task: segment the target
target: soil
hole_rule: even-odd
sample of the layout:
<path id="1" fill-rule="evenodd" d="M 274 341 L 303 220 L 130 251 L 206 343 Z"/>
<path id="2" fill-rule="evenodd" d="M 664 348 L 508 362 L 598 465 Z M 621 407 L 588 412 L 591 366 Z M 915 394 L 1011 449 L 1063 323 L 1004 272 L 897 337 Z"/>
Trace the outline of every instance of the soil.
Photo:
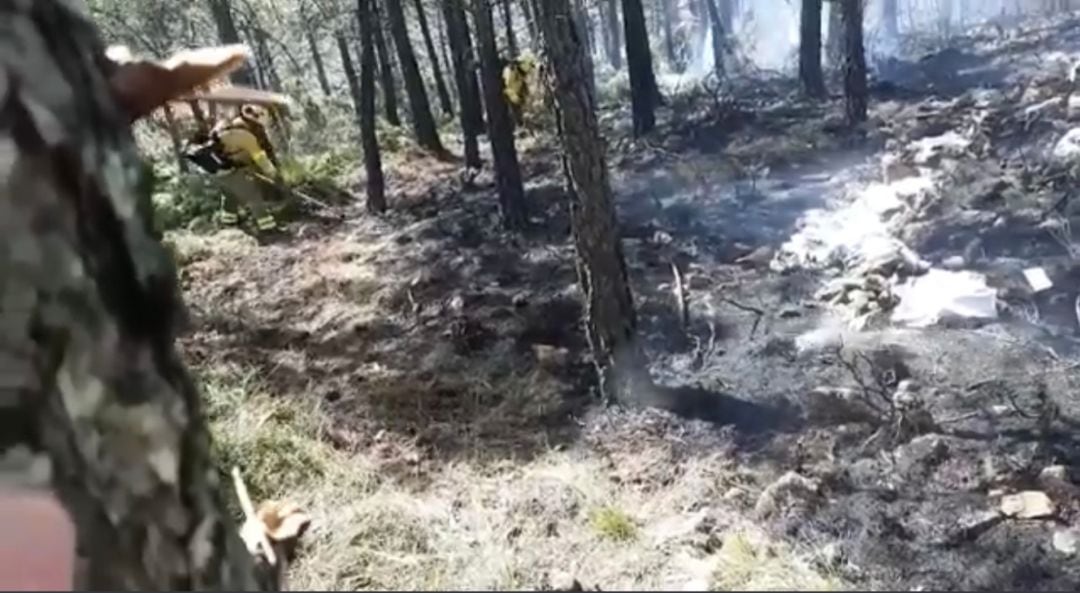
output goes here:
<path id="1" fill-rule="evenodd" d="M 762 489 L 791 470 L 822 484 L 818 503 L 787 506 L 769 514 L 767 525 L 780 537 L 836 545 L 835 570 L 852 586 L 873 588 L 1078 590 L 1080 565 L 1051 545 L 1054 530 L 1077 523 L 1080 487 L 1069 481 L 1050 491 L 1039 476 L 1047 466 L 1064 465 L 1069 476 L 1080 476 L 1078 324 L 1071 307 L 1080 283 L 1080 266 L 1038 226 L 1045 217 L 1023 215 L 1032 206 L 1046 211 L 1061 195 L 1054 189 L 1031 189 L 1053 171 L 1031 167 L 1032 181 L 1008 182 L 1018 199 L 990 199 L 984 168 L 993 160 L 993 179 L 1002 178 L 1021 147 L 1040 147 L 1061 134 L 1060 126 L 998 127 L 990 156 L 958 155 L 950 161 L 957 174 L 935 178 L 938 207 L 916 212 L 921 219 L 887 230 L 932 264 L 963 254 L 979 236 L 983 256 L 966 268 L 986 273 L 994 289 L 1018 286 L 1016 270 L 1039 264 L 1054 272 L 1055 288 L 1047 294 L 1002 297 L 1008 306 L 997 320 L 913 329 L 884 323 L 853 330 L 847 312 L 815 297 L 821 286 L 858 268 L 859 255 L 787 265 L 740 259 L 766 248 L 770 254 L 814 251 L 793 239 L 844 234 L 861 220 L 850 215 L 856 191 L 879 179 L 887 140 L 917 140 L 904 132 L 942 110 L 944 123 L 920 127 L 928 137 L 961 127 L 977 106 L 926 107 L 968 96 L 975 85 L 1006 92 L 1035 85 L 1046 72 L 1032 55 L 1042 51 L 1080 51 L 1077 22 L 1025 29 L 1003 47 L 973 37 L 929 58 L 883 67 L 870 122 L 859 132 L 842 132 L 840 102 L 804 103 L 792 87 L 776 82 L 691 114 L 672 107 L 654 137 L 637 143 L 625 139 L 619 115 L 609 117 L 613 168 L 625 249 L 639 313 L 640 334 L 658 387 L 622 409 L 601 409 L 594 398 L 557 152 L 550 138 L 531 138 L 522 153 L 533 225 L 519 236 L 501 230 L 490 178 L 463 189 L 456 165 L 431 160 L 410 163 L 424 178 L 390 174 L 393 210 L 378 219 L 350 206 L 341 218 L 292 223 L 287 240 L 262 247 L 237 234 L 222 233 L 182 269 L 194 325 L 182 342 L 188 359 L 232 361 L 254 366 L 282 397 L 306 398 L 332 411 L 334 445 L 355 450 L 391 437 L 423 451 L 422 466 L 458 458 L 523 459 L 555 446 L 603 447 L 644 437 L 642 430 L 679 436 L 679 456 L 726 454 Z M 1057 509 L 1049 519 L 1017 520 L 997 513 L 1002 493 L 1046 489 Z M 814 414 L 810 391 L 822 387 L 848 389 L 880 408 L 877 415 Z M 892 411 L 891 397 L 903 378 L 915 384 L 929 423 Z M 690 320 L 684 329 L 675 306 L 673 264 L 686 279 Z M 1034 305 L 1042 316 L 1016 314 Z"/>

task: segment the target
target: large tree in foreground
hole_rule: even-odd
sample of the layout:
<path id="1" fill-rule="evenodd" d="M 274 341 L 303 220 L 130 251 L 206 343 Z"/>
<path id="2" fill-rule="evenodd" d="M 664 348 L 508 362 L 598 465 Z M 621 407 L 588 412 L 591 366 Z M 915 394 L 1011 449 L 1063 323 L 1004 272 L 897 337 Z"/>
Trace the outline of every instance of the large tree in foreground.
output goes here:
<path id="1" fill-rule="evenodd" d="M 826 90 L 822 68 L 822 0 L 801 0 L 799 71 L 799 76 L 803 92 L 807 95 L 814 98 L 823 98 L 826 94 Z"/>
<path id="2" fill-rule="evenodd" d="M 4 477 L 12 484 L 53 490 L 73 519 L 78 540 L 74 590 L 249 590 L 258 588 L 252 561 L 225 511 L 198 394 L 173 344 L 182 305 L 170 256 L 151 233 L 148 175 L 138 157 L 127 120 L 145 114 L 169 95 L 169 80 L 149 80 L 147 72 L 118 68 L 104 58 L 104 48 L 92 24 L 67 1 L 0 2 L 0 146 L 4 146 L 0 178 L 0 286 L 4 380 L 0 392 Z"/>
<path id="3" fill-rule="evenodd" d="M 845 101 L 845 114 L 849 124 L 855 124 L 866 121 L 868 104 L 867 74 L 863 38 L 863 0 L 833 0 L 840 2 L 841 24 L 843 32 L 843 74 Z"/>
<path id="4" fill-rule="evenodd" d="M 451 49 L 451 58 L 459 101 L 459 118 L 463 135 L 464 154 L 466 167 L 478 169 L 483 165 L 479 154 L 478 136 L 483 132 L 483 121 L 479 90 L 475 69 L 471 66 L 475 64 L 465 10 L 461 3 L 465 0 L 441 0 L 448 41 Z"/>
<path id="5" fill-rule="evenodd" d="M 576 250 L 578 275 L 586 303 L 586 330 L 599 376 L 600 391 L 607 402 L 625 400 L 635 389 L 648 385 L 645 358 L 636 340 L 636 318 L 618 233 L 614 202 L 605 155 L 605 145 L 599 129 L 593 85 L 587 81 L 591 69 L 585 41 L 573 21 L 569 0 L 544 0 L 537 3 L 538 19 L 550 72 L 559 133 L 562 141 L 564 170 L 570 195 L 573 233 Z"/>

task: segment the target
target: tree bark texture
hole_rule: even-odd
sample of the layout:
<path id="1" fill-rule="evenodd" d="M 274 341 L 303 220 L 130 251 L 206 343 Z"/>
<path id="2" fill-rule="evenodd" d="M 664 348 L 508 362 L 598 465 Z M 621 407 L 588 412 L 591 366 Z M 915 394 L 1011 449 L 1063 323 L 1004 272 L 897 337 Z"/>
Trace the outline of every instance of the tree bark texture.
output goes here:
<path id="1" fill-rule="evenodd" d="M 611 40 L 611 47 L 612 51 L 608 53 L 608 57 L 611 64 L 616 70 L 620 70 L 623 65 L 623 52 L 622 29 L 619 18 L 619 6 L 620 0 L 606 0 L 607 4 L 607 9 L 606 13 L 608 30 Z"/>
<path id="2" fill-rule="evenodd" d="M 139 159 L 130 129 L 106 81 L 114 66 L 104 58 L 104 46 L 88 17 L 67 1 L 0 1 L 0 209 L 0 290 L 2 294 L 0 352 L 4 373 L 0 389 L 0 457 L 6 486 L 51 489 L 69 512 L 77 531 L 75 590 L 255 590 L 259 588 L 252 560 L 226 512 L 197 391 L 173 344 L 183 309 L 172 260 L 151 230 L 149 169 Z"/>
<path id="3" fill-rule="evenodd" d="M 563 147 L 563 164 L 571 200 L 572 225 L 578 263 L 577 268 L 587 307 L 586 329 L 599 376 L 600 391 L 606 401 L 627 400 L 634 390 L 647 384 L 645 360 L 636 339 L 636 318 L 619 237 L 613 197 L 606 160 L 604 143 L 596 116 L 595 97 L 585 79 L 589 73 L 585 44 L 578 30 L 572 26 L 571 8 L 568 0 L 546 0 L 538 7 L 538 18 L 548 60 L 559 131 Z"/>
<path id="4" fill-rule="evenodd" d="M 683 71 L 683 65 L 678 55 L 674 37 L 674 29 L 676 18 L 676 6 L 673 0 L 659 0 L 661 3 L 661 20 L 664 39 L 664 45 L 667 58 L 674 71 L 679 72 Z"/>
<path id="5" fill-rule="evenodd" d="M 643 6 L 641 0 L 622 0 L 625 44 L 631 89 L 633 125 L 635 137 L 649 133 L 655 126 L 655 110 L 660 98 L 654 75 L 650 45 Z"/>
<path id="6" fill-rule="evenodd" d="M 822 98 L 826 96 L 826 90 L 822 66 L 821 44 L 822 14 L 822 0 L 802 0 L 800 26 L 800 44 L 799 75 L 804 94 L 814 98 Z"/>
<path id="7" fill-rule="evenodd" d="M 234 19 L 230 0 L 208 0 L 210 11 L 216 26 L 219 40 L 222 45 L 229 45 L 242 43 Z M 250 66 L 246 65 L 231 73 L 231 79 L 234 84 L 249 86 L 254 86 L 255 82 L 254 75 Z"/>
<path id="8" fill-rule="evenodd" d="M 354 65 L 349 51 L 348 44 L 344 31 L 339 29 L 335 34 L 335 37 L 342 63 L 342 67 L 345 74 L 352 101 L 357 117 L 358 124 L 362 118 L 361 111 L 361 102 L 359 77 Z"/>
<path id="9" fill-rule="evenodd" d="M 453 115 L 453 107 L 444 77 L 442 68 L 430 30 L 426 13 L 421 0 L 415 0 L 414 4 L 418 22 L 427 53 L 430 61 L 438 99 L 442 110 L 447 115 Z"/>
<path id="10" fill-rule="evenodd" d="M 374 40 L 380 75 L 380 86 L 382 90 L 384 115 L 388 123 L 394 126 L 401 126 L 398 104 L 397 91 L 392 62 L 385 39 L 383 22 L 377 1 L 372 2 L 373 17 L 376 25 L 373 31 Z"/>
<path id="11" fill-rule="evenodd" d="M 504 98 L 501 68 L 496 46 L 491 8 L 488 0 L 472 0 L 473 13 L 480 64 L 484 101 L 487 114 L 488 136 L 490 142 L 503 222 L 506 227 L 513 229 L 523 228 L 526 222 L 524 190 L 514 139 L 514 125 L 510 110 Z"/>
<path id="12" fill-rule="evenodd" d="M 868 104 L 867 93 L 867 76 L 863 38 L 863 0 L 841 0 L 841 16 L 844 45 L 843 75 L 845 96 L 845 112 L 848 123 L 853 124 L 866 121 Z"/>
<path id="13" fill-rule="evenodd" d="M 383 213 L 386 208 L 385 183 L 382 168 L 381 155 L 376 133 L 375 72 L 377 66 L 373 38 L 375 29 L 378 25 L 371 6 L 374 0 L 358 0 L 358 12 L 361 40 L 359 95 L 360 99 L 359 108 L 360 124 L 366 179 L 367 209 L 374 213 Z"/>
<path id="14" fill-rule="evenodd" d="M 842 67 L 843 55 L 844 55 L 843 30 L 840 5 L 843 0 L 826 0 L 829 9 L 828 14 L 828 36 L 826 40 L 826 55 L 830 67 L 830 71 L 834 71 Z"/>
<path id="15" fill-rule="evenodd" d="M 404 14 L 400 0 L 385 0 L 385 4 L 390 30 L 396 49 L 410 107 L 411 120 L 417 142 L 421 146 L 442 156 L 446 152 L 441 142 L 420 71 L 409 37 Z"/>
<path id="16" fill-rule="evenodd" d="M 475 70 L 472 66 L 475 62 L 469 38 L 469 33 L 466 14 L 461 0 L 442 0 L 443 14 L 450 46 L 453 67 L 459 99 L 459 117 L 463 134 L 465 162 L 467 167 L 479 169 L 482 165 L 477 139 L 483 128 L 479 91 Z"/>

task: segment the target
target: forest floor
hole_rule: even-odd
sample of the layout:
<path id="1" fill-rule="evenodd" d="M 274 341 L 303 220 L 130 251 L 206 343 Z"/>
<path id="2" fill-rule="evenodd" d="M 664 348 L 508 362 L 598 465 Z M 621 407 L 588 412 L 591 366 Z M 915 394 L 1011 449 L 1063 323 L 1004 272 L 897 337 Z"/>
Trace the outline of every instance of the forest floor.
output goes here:
<path id="1" fill-rule="evenodd" d="M 463 192 L 456 165 L 416 159 L 388 172 L 391 212 L 377 219 L 349 206 L 340 220 L 311 218 L 290 223 L 288 240 L 260 247 L 240 232 L 171 233 L 193 322 L 181 348 L 202 379 L 217 449 L 225 463 L 241 465 L 255 498 L 282 497 L 303 505 L 314 519 L 291 575 L 290 587 L 307 589 L 560 588 L 574 580 L 610 589 L 1078 589 L 1076 552 L 1080 536 L 1079 329 L 1074 305 L 1080 269 L 1068 222 L 1080 223 L 1080 206 L 1069 203 L 1068 166 L 1051 158 L 1080 104 L 1066 103 L 1068 69 L 1080 50 L 1080 21 L 1033 24 L 994 41 L 974 33 L 923 59 L 889 64 L 889 83 L 874 84 L 870 122 L 859 132 L 843 131 L 840 102 L 806 103 L 786 80 L 737 81 L 726 100 L 673 96 L 650 140 L 630 142 L 625 112 L 609 105 L 603 110 L 625 250 L 656 390 L 623 407 L 604 409 L 594 403 L 558 159 L 552 138 L 523 132 L 520 143 L 533 225 L 521 235 L 500 230 L 490 178 Z M 951 320 L 916 328 L 893 322 L 902 285 L 926 276 L 966 269 L 984 275 L 1000 301 L 996 318 Z M 1043 266 L 1054 285 L 1036 294 L 1022 276 L 1031 266 Z M 685 327 L 675 306 L 673 262 L 683 280 L 689 319 Z"/>

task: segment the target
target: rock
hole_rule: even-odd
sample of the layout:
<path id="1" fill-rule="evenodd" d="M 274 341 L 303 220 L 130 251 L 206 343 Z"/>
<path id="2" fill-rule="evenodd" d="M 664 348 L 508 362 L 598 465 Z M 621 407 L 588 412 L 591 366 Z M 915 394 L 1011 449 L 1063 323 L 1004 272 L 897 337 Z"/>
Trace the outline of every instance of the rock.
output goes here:
<path id="1" fill-rule="evenodd" d="M 896 466 L 901 474 L 907 474 L 924 467 L 928 468 L 938 465 L 948 457 L 949 453 L 948 444 L 942 436 L 934 434 L 927 434 L 912 439 L 909 443 L 897 448 L 894 454 Z"/>
<path id="2" fill-rule="evenodd" d="M 533 352 L 541 366 L 552 367 L 559 367 L 565 365 L 569 357 L 569 353 L 568 349 L 545 344 L 532 344 Z"/>
<path id="3" fill-rule="evenodd" d="M 852 308 L 857 313 L 864 313 L 871 299 L 869 294 L 863 290 L 854 290 L 849 293 L 848 297 Z"/>
<path id="4" fill-rule="evenodd" d="M 832 387 L 819 387 L 810 391 L 806 396 L 805 405 L 808 420 L 815 423 L 832 424 L 840 424 L 852 422 L 875 422 L 879 416 L 877 412 L 865 402 L 862 396 L 853 389 Z"/>
<path id="5" fill-rule="evenodd" d="M 802 308 L 797 305 L 785 305 L 779 312 L 779 317 L 786 319 L 801 317 L 803 313 Z"/>
<path id="6" fill-rule="evenodd" d="M 1080 533 L 1075 529 L 1060 529 L 1055 531 L 1052 537 L 1052 545 L 1057 551 L 1070 556 L 1075 555 L 1080 544 Z"/>
<path id="7" fill-rule="evenodd" d="M 1074 121 L 1080 118 L 1080 94 L 1074 93 L 1069 96 L 1066 111 L 1066 116 L 1069 121 Z"/>
<path id="8" fill-rule="evenodd" d="M 673 242 L 673 238 L 670 234 L 666 232 L 661 230 L 657 230 L 654 234 L 652 240 L 655 243 L 661 245 L 667 245 Z"/>
<path id="9" fill-rule="evenodd" d="M 943 268 L 951 270 L 959 270 L 964 268 L 966 263 L 965 258 L 961 255 L 955 255 L 942 259 L 941 265 Z"/>
<path id="10" fill-rule="evenodd" d="M 1060 161 L 1070 162 L 1075 160 L 1080 159 L 1080 127 L 1069 129 L 1060 140 L 1055 145 L 1052 151 L 1052 156 Z"/>
<path id="11" fill-rule="evenodd" d="M 765 489 L 759 497 L 754 510 L 756 516 L 762 519 L 770 517 L 789 504 L 810 503 L 816 500 L 819 496 L 820 486 L 817 481 L 801 475 L 793 471 L 789 471 L 776 481 Z"/>
<path id="12" fill-rule="evenodd" d="M 1006 516 L 1021 519 L 1035 519 L 1051 517 L 1055 514 L 1055 506 L 1048 496 L 1042 491 L 1025 491 L 1003 497 L 1000 506 L 1001 512 Z"/>
<path id="13" fill-rule="evenodd" d="M 762 246 L 743 256 L 735 260 L 735 263 L 748 267 L 763 267 L 768 265 L 774 257 L 774 250 L 770 245 Z"/>
<path id="14" fill-rule="evenodd" d="M 1047 483 L 1054 483 L 1069 482 L 1068 471 L 1065 465 L 1052 465 L 1054 466 L 1049 466 L 1040 471 L 1038 479 L 1040 484 Z"/>
<path id="15" fill-rule="evenodd" d="M 515 308 L 521 308 L 527 306 L 529 302 L 527 294 L 519 293 L 514 295 L 512 299 L 512 303 Z"/>

